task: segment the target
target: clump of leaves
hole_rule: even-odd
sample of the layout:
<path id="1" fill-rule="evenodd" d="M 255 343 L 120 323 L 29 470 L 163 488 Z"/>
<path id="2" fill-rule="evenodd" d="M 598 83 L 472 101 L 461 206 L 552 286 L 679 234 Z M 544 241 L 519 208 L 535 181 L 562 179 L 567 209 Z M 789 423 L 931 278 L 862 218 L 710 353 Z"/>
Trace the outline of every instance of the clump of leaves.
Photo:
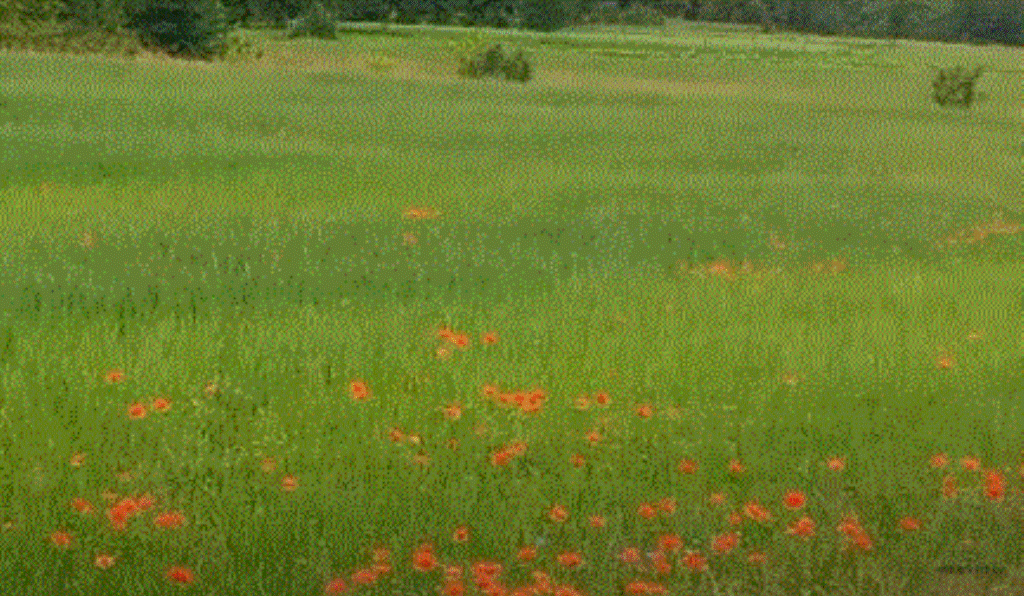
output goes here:
<path id="1" fill-rule="evenodd" d="M 487 48 L 461 60 L 459 75 L 469 78 L 491 77 L 507 80 L 513 80 L 525 83 L 532 78 L 532 68 L 521 49 L 511 56 L 505 54 L 500 44 L 494 44 Z"/>
<path id="2" fill-rule="evenodd" d="M 940 69 L 938 74 L 933 83 L 935 101 L 941 106 L 952 106 L 969 108 L 973 100 L 975 83 L 982 73 L 983 69 L 980 65 L 972 71 L 962 66 L 953 67 Z"/>

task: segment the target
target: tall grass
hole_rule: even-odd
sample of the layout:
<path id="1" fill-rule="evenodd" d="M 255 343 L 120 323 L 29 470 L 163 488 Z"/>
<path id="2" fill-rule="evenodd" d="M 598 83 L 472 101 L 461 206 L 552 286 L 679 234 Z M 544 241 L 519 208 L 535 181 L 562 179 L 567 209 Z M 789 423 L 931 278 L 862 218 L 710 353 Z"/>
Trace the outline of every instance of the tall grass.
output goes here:
<path id="1" fill-rule="evenodd" d="M 772 36 L 656 40 L 707 60 L 670 62 L 580 53 L 598 47 L 640 52 L 637 40 L 582 34 L 516 37 L 536 50 L 537 79 L 524 88 L 459 81 L 443 60 L 451 32 L 413 29 L 408 38 L 341 35 L 340 42 L 269 42 L 266 63 L 193 67 L 61 56 L 5 54 L 0 58 L 5 109 L 0 348 L 0 578 L 10 594 L 161 594 L 180 582 L 203 594 L 318 594 L 338 585 L 370 593 L 432 593 L 458 585 L 439 570 L 412 571 L 411 562 L 465 566 L 464 589 L 488 592 L 476 562 L 500 562 L 506 586 L 535 582 L 535 570 L 590 594 L 638 593 L 640 577 L 686 594 L 924 590 L 939 563 L 964 562 L 960 539 L 971 535 L 983 545 L 982 563 L 1003 567 L 1020 565 L 1020 256 L 1013 109 L 1006 57 L 986 48 L 972 50 L 993 65 L 992 101 L 955 115 L 931 106 L 926 66 L 886 67 L 884 44 L 861 62 L 847 60 L 838 39 L 767 62 L 732 55 Z M 643 571 L 619 560 L 627 546 L 654 552 L 664 535 L 679 535 L 685 549 L 663 548 L 672 572 Z M 351 574 L 370 565 L 374 545 L 391 550 L 391 569 L 363 588 Z M 392 75 L 360 70 L 365 55 L 392 56 Z M 737 549 L 719 554 L 714 539 L 737 530 Z M 817 523 L 814 537 L 803 538 L 793 524 L 806 515 Z M 581 70 L 582 85 L 556 78 L 569 65 Z M 947 50 L 914 49 L 923 64 Z M 783 500 L 793 490 L 807 497 L 799 509 Z M 524 562 L 520 548 L 537 545 L 537 560 Z M 850 515 L 872 544 L 855 541 Z M 755 502 L 766 506 L 772 519 L 757 521 Z"/>

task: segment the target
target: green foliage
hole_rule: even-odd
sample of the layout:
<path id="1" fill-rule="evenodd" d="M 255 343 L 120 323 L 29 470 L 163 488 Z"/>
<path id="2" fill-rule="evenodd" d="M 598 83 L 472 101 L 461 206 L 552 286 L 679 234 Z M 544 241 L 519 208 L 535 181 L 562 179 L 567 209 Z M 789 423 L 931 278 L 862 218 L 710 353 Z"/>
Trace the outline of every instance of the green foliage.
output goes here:
<path id="1" fill-rule="evenodd" d="M 238 61 L 257 60 L 261 58 L 263 54 L 263 48 L 254 43 L 252 39 L 240 31 L 234 30 L 227 34 L 224 44 L 220 47 L 220 58 L 226 61 Z"/>
<path id="2" fill-rule="evenodd" d="M 291 21 L 288 28 L 288 36 L 292 38 L 310 36 L 325 39 L 337 39 L 336 15 L 328 11 L 321 2 L 316 2 L 300 17 Z"/>
<path id="3" fill-rule="evenodd" d="M 227 26 L 226 11 L 218 0 L 131 0 L 127 9 L 127 28 L 136 32 L 147 45 L 173 55 L 207 59 L 219 54 L 225 41 Z"/>
<path id="4" fill-rule="evenodd" d="M 573 0 L 524 0 L 519 7 L 520 26 L 526 29 L 549 32 L 561 29 L 571 24 L 580 14 L 580 3 Z"/>
<path id="5" fill-rule="evenodd" d="M 933 83 L 935 101 L 941 106 L 951 106 L 969 108 L 972 102 L 974 93 L 974 83 L 981 76 L 983 68 L 979 66 L 972 71 L 962 66 L 941 69 Z"/>
<path id="6" fill-rule="evenodd" d="M 458 73 L 464 77 L 473 78 L 491 77 L 522 82 L 528 82 L 532 77 L 532 69 L 521 49 L 511 56 L 506 56 L 500 44 L 496 44 L 471 57 L 462 60 Z"/>

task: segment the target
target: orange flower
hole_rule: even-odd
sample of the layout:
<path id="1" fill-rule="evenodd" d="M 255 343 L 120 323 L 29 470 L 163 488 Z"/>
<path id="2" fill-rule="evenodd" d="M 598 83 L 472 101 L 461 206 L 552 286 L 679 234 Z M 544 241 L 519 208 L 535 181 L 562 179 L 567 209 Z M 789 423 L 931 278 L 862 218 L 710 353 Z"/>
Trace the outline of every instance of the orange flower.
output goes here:
<path id="1" fill-rule="evenodd" d="M 365 383 L 359 380 L 354 380 L 350 382 L 350 389 L 352 397 L 355 401 L 365 401 L 369 395 L 369 390 Z"/>
<path id="2" fill-rule="evenodd" d="M 956 482 L 955 477 L 951 476 L 946 476 L 943 481 L 943 485 L 941 491 L 944 497 L 951 499 L 955 497 L 958 491 L 956 486 Z"/>
<path id="3" fill-rule="evenodd" d="M 422 208 L 408 207 L 403 213 L 404 218 L 416 220 L 419 219 L 431 219 L 437 216 L 438 212 L 434 209 L 428 207 Z"/>
<path id="4" fill-rule="evenodd" d="M 729 471 L 735 474 L 742 474 L 745 470 L 744 466 L 737 460 L 731 460 L 729 466 Z"/>
<path id="5" fill-rule="evenodd" d="M 132 419 L 140 419 L 145 417 L 146 413 L 145 406 L 140 403 L 136 403 L 131 404 L 128 408 L 128 416 Z"/>
<path id="6" fill-rule="evenodd" d="M 451 420 L 458 420 L 462 415 L 462 409 L 461 405 L 452 404 L 444 408 L 444 415 L 446 419 Z"/>
<path id="7" fill-rule="evenodd" d="M 180 512 L 170 511 L 162 514 L 154 519 L 154 524 L 165 529 L 176 529 L 181 527 L 185 518 Z"/>
<path id="8" fill-rule="evenodd" d="M 261 461 L 260 466 L 261 470 L 265 473 L 272 473 L 276 468 L 276 463 L 274 459 L 270 457 L 266 457 Z"/>
<path id="9" fill-rule="evenodd" d="M 684 474 L 694 474 L 698 468 L 698 464 L 695 460 L 686 458 L 680 461 L 678 465 L 678 471 Z"/>
<path id="10" fill-rule="evenodd" d="M 190 584 L 194 582 L 194 574 L 190 569 L 180 566 L 172 566 L 167 572 L 166 577 L 171 581 L 181 584 Z"/>
<path id="11" fill-rule="evenodd" d="M 537 554 L 536 547 L 532 546 L 527 546 L 520 548 L 517 558 L 522 561 L 526 562 L 531 561 L 535 559 Z"/>
<path id="12" fill-rule="evenodd" d="M 948 463 L 948 458 L 945 453 L 940 453 L 932 456 L 930 462 L 931 468 L 941 468 L 945 467 Z"/>
<path id="13" fill-rule="evenodd" d="M 827 467 L 831 470 L 838 472 L 845 469 L 845 459 L 843 458 L 836 457 L 828 460 L 827 463 Z"/>
<path id="14" fill-rule="evenodd" d="M 490 333 L 485 333 L 482 337 L 482 343 L 485 345 L 492 345 L 497 344 L 498 338 L 497 334 L 493 332 L 488 332 Z"/>
<path id="15" fill-rule="evenodd" d="M 728 517 L 728 521 L 729 525 L 734 526 L 739 526 L 742 522 L 742 517 L 739 513 L 734 511 L 730 513 Z"/>
<path id="16" fill-rule="evenodd" d="M 788 491 L 784 497 L 784 502 L 786 507 L 792 509 L 799 509 L 805 504 L 806 500 L 805 495 L 799 491 Z"/>
<path id="17" fill-rule="evenodd" d="M 744 512 L 747 516 L 756 521 L 764 521 L 769 520 L 771 516 L 768 510 L 755 501 L 751 501 L 744 505 Z"/>
<path id="18" fill-rule="evenodd" d="M 453 540 L 458 543 L 464 543 L 468 541 L 469 537 L 469 532 L 468 527 L 464 526 L 458 526 L 453 532 Z"/>
<path id="19" fill-rule="evenodd" d="M 74 453 L 69 460 L 69 464 L 73 467 L 79 467 L 83 464 L 85 457 L 85 453 Z"/>
<path id="20" fill-rule="evenodd" d="M 152 405 L 154 410 L 161 413 L 168 411 L 170 408 L 170 402 L 167 398 L 159 397 L 155 398 Z"/>
<path id="21" fill-rule="evenodd" d="M 105 374 L 104 379 L 108 384 L 114 384 L 122 382 L 125 378 L 125 373 L 118 369 L 112 369 Z"/>
<path id="22" fill-rule="evenodd" d="M 112 555 L 100 553 L 95 556 L 94 562 L 95 566 L 101 569 L 107 569 L 114 565 L 115 559 Z"/>
<path id="23" fill-rule="evenodd" d="M 639 564 L 641 560 L 639 549 L 632 547 L 628 547 L 621 552 L 619 557 L 622 562 L 629 564 Z"/>
<path id="24" fill-rule="evenodd" d="M 636 411 L 637 415 L 643 418 L 650 418 L 653 414 L 653 410 L 652 406 L 645 404 L 637 407 Z"/>
<path id="25" fill-rule="evenodd" d="M 507 465 L 511 459 L 513 455 L 509 452 L 505 450 L 501 450 L 491 455 L 491 464 L 496 467 L 501 467 Z"/>
<path id="26" fill-rule="evenodd" d="M 437 560 L 433 553 L 433 549 L 428 545 L 421 545 L 413 554 L 413 567 L 418 571 L 425 572 L 433 569 L 438 565 Z"/>
<path id="27" fill-rule="evenodd" d="M 576 398 L 575 405 L 576 409 L 581 410 L 585 410 L 589 409 L 590 404 L 588 399 L 584 396 Z"/>
<path id="28" fill-rule="evenodd" d="M 708 502 L 713 506 L 721 504 L 725 501 L 725 494 L 718 492 L 720 493 L 712 493 L 709 497 Z"/>
<path id="29" fill-rule="evenodd" d="M 578 567 L 582 562 L 582 556 L 577 552 L 566 551 L 561 553 L 557 557 L 558 563 L 564 567 L 571 568 Z"/>
<path id="30" fill-rule="evenodd" d="M 964 470 L 971 471 L 975 471 L 979 469 L 980 464 L 980 460 L 978 458 L 969 456 L 962 458 L 961 463 Z"/>
<path id="31" fill-rule="evenodd" d="M 548 516 L 552 521 L 559 522 L 565 522 L 568 518 L 568 513 L 566 509 L 560 505 L 556 504 L 549 512 Z"/>
<path id="32" fill-rule="evenodd" d="M 695 552 L 687 554 L 684 558 L 684 564 L 692 570 L 699 572 L 705 571 L 707 568 L 707 561 L 705 557 L 699 553 Z"/>
<path id="33" fill-rule="evenodd" d="M 72 537 L 68 532 L 61 530 L 52 533 L 49 538 L 50 542 L 57 548 L 64 548 L 69 547 L 72 542 Z"/>
<path id="34" fill-rule="evenodd" d="M 587 434 L 586 438 L 592 445 L 597 443 L 602 440 L 602 436 L 595 430 Z"/>
<path id="35" fill-rule="evenodd" d="M 952 368 L 956 364 L 955 360 L 953 356 L 949 354 L 945 354 L 938 357 L 936 364 L 940 369 L 948 369 Z"/>
<path id="36" fill-rule="evenodd" d="M 607 393 L 599 392 L 594 395 L 594 400 L 597 404 L 602 406 L 606 406 L 610 404 L 610 399 Z"/>
<path id="37" fill-rule="evenodd" d="M 577 453 L 570 458 L 571 463 L 574 467 L 579 468 L 585 465 L 585 458 L 581 454 Z"/>
<path id="38" fill-rule="evenodd" d="M 921 522 L 916 518 L 907 516 L 901 519 L 900 524 L 901 529 L 908 532 L 919 530 L 921 527 Z"/>
<path id="39" fill-rule="evenodd" d="M 656 510 L 651 504 L 643 503 L 638 507 L 637 512 L 640 516 L 646 519 L 652 519 L 656 514 Z"/>
<path id="40" fill-rule="evenodd" d="M 348 589 L 343 578 L 336 578 L 325 584 L 324 593 L 328 595 L 342 594 Z"/>
<path id="41" fill-rule="evenodd" d="M 485 396 L 489 398 L 493 398 L 498 395 L 500 391 L 499 388 L 493 385 L 484 385 L 482 388 L 482 392 Z"/>
<path id="42" fill-rule="evenodd" d="M 683 543 L 682 539 L 676 534 L 666 534 L 658 538 L 658 547 L 663 550 L 666 551 L 674 552 L 678 550 L 682 547 Z"/>
<path id="43" fill-rule="evenodd" d="M 717 536 L 712 543 L 712 549 L 718 554 L 723 554 L 727 553 L 736 547 L 738 543 L 738 534 L 735 532 L 730 532 Z"/>
<path id="44" fill-rule="evenodd" d="M 667 515 L 671 515 L 675 512 L 676 508 L 676 501 L 671 498 L 662 498 L 658 503 L 658 508 L 662 511 Z"/>
<path id="45" fill-rule="evenodd" d="M 767 557 L 765 553 L 761 551 L 757 550 L 753 550 L 748 553 L 747 559 L 749 564 L 754 565 L 761 565 L 767 561 Z"/>
<path id="46" fill-rule="evenodd" d="M 590 516 L 589 521 L 591 527 L 596 528 L 602 528 L 606 526 L 606 521 L 604 517 L 599 515 Z"/>
<path id="47" fill-rule="evenodd" d="M 403 433 L 397 428 L 393 428 L 389 431 L 388 435 L 391 441 L 398 443 L 402 441 L 404 437 Z"/>
<path id="48" fill-rule="evenodd" d="M 374 569 L 366 568 L 355 570 L 355 572 L 349 577 L 353 584 L 360 585 L 371 585 L 377 580 L 378 576 Z"/>
<path id="49" fill-rule="evenodd" d="M 71 505 L 74 509 L 80 513 L 85 514 L 91 513 L 94 509 L 90 502 L 81 498 L 77 498 L 72 501 Z"/>
<path id="50" fill-rule="evenodd" d="M 641 596 L 650 592 L 649 590 L 647 582 L 641 581 L 632 581 L 623 588 L 627 595 L 632 596 Z"/>
<path id="51" fill-rule="evenodd" d="M 294 491 L 297 487 L 297 478 L 292 475 L 287 475 L 282 478 L 282 490 L 286 492 L 290 492 Z"/>
<path id="52" fill-rule="evenodd" d="M 441 592 L 442 596 L 463 596 L 465 593 L 465 586 L 463 582 L 450 580 L 444 583 Z"/>
<path id="53" fill-rule="evenodd" d="M 1005 480 L 1002 474 L 995 470 L 990 470 L 986 472 L 986 477 L 985 481 L 986 485 L 985 493 L 988 499 L 994 501 L 1001 501 L 1005 494 Z"/>
<path id="54" fill-rule="evenodd" d="M 814 535 L 816 526 L 814 521 L 809 516 L 805 516 L 792 523 L 786 531 L 786 533 L 806 538 L 812 537 Z"/>

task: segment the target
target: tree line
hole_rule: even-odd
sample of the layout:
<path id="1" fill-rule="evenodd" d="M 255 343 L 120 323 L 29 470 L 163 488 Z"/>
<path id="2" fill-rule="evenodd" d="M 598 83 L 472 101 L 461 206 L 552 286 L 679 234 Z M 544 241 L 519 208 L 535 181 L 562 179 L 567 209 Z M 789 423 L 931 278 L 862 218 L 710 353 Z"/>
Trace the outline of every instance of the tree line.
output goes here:
<path id="1" fill-rule="evenodd" d="M 55 20 L 80 27 L 111 30 L 124 26 L 132 14 L 166 14 L 173 11 L 218 12 L 229 26 L 281 26 L 314 10 L 324 11 L 337 20 L 505 27 L 552 31 L 577 23 L 597 9 L 626 11 L 641 6 L 669 17 L 693 20 L 760 25 L 764 30 L 805 32 L 827 35 L 842 35 L 1024 45 L 1024 3 L 1020 0 L 621 0 L 615 1 L 597 0 L 0 0 L 0 24 L 14 20 L 25 22 Z"/>

